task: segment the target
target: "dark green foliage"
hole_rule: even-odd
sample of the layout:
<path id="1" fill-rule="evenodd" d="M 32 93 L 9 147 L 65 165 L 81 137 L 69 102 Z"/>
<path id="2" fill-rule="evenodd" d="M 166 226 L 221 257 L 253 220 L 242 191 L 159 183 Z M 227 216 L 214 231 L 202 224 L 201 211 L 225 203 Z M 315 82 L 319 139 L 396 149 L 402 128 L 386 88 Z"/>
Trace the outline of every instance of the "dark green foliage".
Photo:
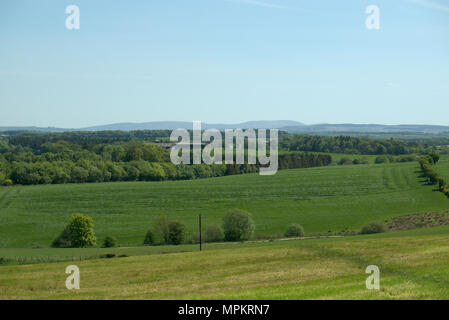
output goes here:
<path id="1" fill-rule="evenodd" d="M 349 159 L 350 158 L 343 157 L 343 159 L 342 157 L 338 163 L 338 165 L 349 165 L 353 164 L 353 160 Z"/>
<path id="2" fill-rule="evenodd" d="M 63 231 L 60 236 L 55 239 L 52 244 L 53 247 L 71 247 L 78 248 L 94 246 L 96 245 L 96 239 L 93 228 L 93 222 L 92 218 L 84 215 L 78 214 L 73 214 L 67 226 Z"/>
<path id="3" fill-rule="evenodd" d="M 305 235 L 304 230 L 302 226 L 298 224 L 291 224 L 287 229 L 285 233 L 285 236 L 288 237 L 302 237 Z"/>
<path id="4" fill-rule="evenodd" d="M 330 155 L 318 154 L 305 153 L 299 152 L 289 152 L 287 153 L 280 153 L 278 159 L 279 170 L 285 169 L 306 168 L 314 167 L 327 166 L 333 161 Z"/>
<path id="5" fill-rule="evenodd" d="M 380 164 L 389 162 L 389 161 L 388 157 L 384 156 L 378 156 L 380 157 L 376 157 L 375 162 L 375 164 Z"/>
<path id="6" fill-rule="evenodd" d="M 433 163 L 434 165 L 434 158 L 430 156 L 426 156 L 421 158 L 419 162 L 421 170 L 423 174 L 427 179 L 428 183 L 432 185 L 435 185 L 439 183 L 440 178 L 438 174 L 434 169 L 432 165 Z"/>
<path id="7" fill-rule="evenodd" d="M 429 155 L 432 159 L 434 164 L 437 164 L 438 160 L 439 162 L 440 156 L 439 154 L 432 153 Z"/>
<path id="8" fill-rule="evenodd" d="M 103 247 L 107 248 L 111 248 L 119 246 L 118 245 L 117 239 L 115 237 L 107 236 L 104 241 L 103 243 Z"/>
<path id="9" fill-rule="evenodd" d="M 438 181 L 439 188 L 441 189 L 441 188 L 446 186 L 446 182 L 443 178 L 439 178 Z"/>
<path id="10" fill-rule="evenodd" d="M 114 131 L 90 132 L 42 133 L 18 132 L 8 132 L 9 137 L 0 139 L 0 181 L 11 179 L 13 183 L 26 185 L 120 181 L 150 181 L 195 179 L 258 172 L 260 164 L 245 164 L 183 165 L 175 166 L 170 162 L 169 151 L 156 143 L 167 143 L 170 135 L 168 130 L 144 130 L 128 132 Z M 389 155 L 378 162 L 406 161 L 411 153 L 424 153 L 425 148 L 417 143 L 390 139 L 388 140 L 346 137 L 325 137 L 306 135 L 288 134 L 282 131 L 280 138 L 279 169 L 309 168 L 328 165 L 332 163 L 331 155 L 308 153 L 312 152 L 324 152 Z M 353 160 L 345 159 L 340 164 L 362 164 L 368 162 L 362 158 Z M 432 154 L 434 163 L 438 162 L 438 155 Z M 390 155 L 405 155 L 393 160 Z"/>
<path id="11" fill-rule="evenodd" d="M 385 229 L 385 225 L 383 223 L 379 222 L 373 222 L 363 227 L 361 231 L 361 234 L 367 234 L 382 233 L 386 231 Z"/>
<path id="12" fill-rule="evenodd" d="M 4 153 L 0 153 L 0 183 L 6 179 L 11 179 L 12 183 L 25 185 L 36 184 L 50 184 L 122 181 L 147 181 L 180 180 L 215 177 L 237 174 L 258 172 L 260 164 L 214 164 L 210 166 L 205 164 L 176 166 L 170 162 L 169 151 L 155 144 L 144 143 L 140 138 L 139 132 L 130 133 L 110 132 L 100 133 L 42 134 L 32 134 L 28 133 L 15 135 L 9 138 L 8 148 L 1 149 Z M 279 154 L 279 169 L 304 168 L 329 165 L 331 161 L 330 155 L 316 154 L 311 154 L 300 152 L 286 152 Z M 152 136 L 151 132 L 143 132 L 141 137 Z"/>
<path id="13" fill-rule="evenodd" d="M 154 245 L 155 243 L 155 238 L 152 230 L 150 230 L 146 233 L 143 243 L 145 245 Z"/>
<path id="14" fill-rule="evenodd" d="M 182 243 L 183 243 L 185 234 L 185 225 L 181 223 L 176 221 L 172 221 L 169 225 L 169 229 L 168 244 L 178 245 Z"/>
<path id="15" fill-rule="evenodd" d="M 320 136 L 300 134 L 296 134 L 294 135 L 287 135 L 283 137 L 280 142 L 280 146 L 283 150 L 294 151 L 322 152 L 333 153 L 360 154 L 376 154 L 380 155 L 385 154 L 398 155 L 405 154 L 418 153 L 422 151 L 424 148 L 415 142 L 406 142 L 392 139 L 386 140 L 376 139 L 360 138 L 345 136 Z"/>
<path id="16" fill-rule="evenodd" d="M 208 242 L 218 242 L 223 241 L 224 237 L 224 234 L 222 228 L 218 225 L 212 225 L 207 228 L 205 232 L 205 240 Z"/>
<path id="17" fill-rule="evenodd" d="M 144 240 L 144 245 L 153 245 L 172 244 L 177 245 L 183 243 L 185 239 L 185 226 L 182 222 L 175 221 L 165 216 L 161 216 L 156 219 L 153 223 L 152 227 L 147 233 Z"/>
<path id="18" fill-rule="evenodd" d="M 249 240 L 254 232 L 255 226 L 251 214 L 245 211 L 236 209 L 226 214 L 223 219 L 224 241 L 242 241 Z"/>

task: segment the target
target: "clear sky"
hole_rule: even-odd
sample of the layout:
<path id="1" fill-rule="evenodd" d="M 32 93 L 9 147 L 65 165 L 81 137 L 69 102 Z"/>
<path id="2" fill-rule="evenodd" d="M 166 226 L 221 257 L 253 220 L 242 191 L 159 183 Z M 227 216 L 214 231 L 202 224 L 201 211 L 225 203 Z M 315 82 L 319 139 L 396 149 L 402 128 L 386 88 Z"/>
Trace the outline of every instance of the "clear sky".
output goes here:
<path id="1" fill-rule="evenodd" d="M 312 1 L 292 0 L 102 0 L 0 0 L 0 126 L 28 125 L 66 127 L 70 128 L 119 122 L 178 121 L 200 120 L 213 123 L 232 123 L 250 120 L 294 120 L 310 124 L 318 123 L 449 124 L 449 0 L 316 0 Z M 80 30 L 68 30 L 65 25 L 67 5 L 76 4 L 80 10 Z M 367 5 L 377 5 L 380 9 L 380 30 L 368 30 L 365 25 Z"/>

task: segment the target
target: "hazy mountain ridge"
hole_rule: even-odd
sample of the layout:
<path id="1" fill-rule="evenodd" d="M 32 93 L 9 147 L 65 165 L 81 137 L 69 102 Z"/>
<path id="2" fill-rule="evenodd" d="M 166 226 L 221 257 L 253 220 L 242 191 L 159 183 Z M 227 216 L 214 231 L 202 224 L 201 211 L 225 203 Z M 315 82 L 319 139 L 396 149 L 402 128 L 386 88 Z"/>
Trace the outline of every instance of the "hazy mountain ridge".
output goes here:
<path id="1" fill-rule="evenodd" d="M 232 124 L 218 124 L 202 123 L 202 129 L 210 129 L 214 128 L 219 130 L 240 128 L 244 129 L 251 128 L 255 129 L 259 128 L 264 129 L 279 129 L 293 133 L 319 133 L 340 132 L 345 133 L 350 132 L 373 133 L 387 132 L 390 133 L 404 133 L 408 132 L 429 133 L 436 133 L 449 132 L 449 126 L 433 125 L 393 125 L 371 124 L 324 124 L 306 125 L 300 122 L 289 120 L 275 120 L 271 121 L 250 121 L 242 123 Z M 192 129 L 192 122 L 174 121 L 153 121 L 155 122 L 133 123 L 120 123 L 87 127 L 74 129 L 59 128 L 53 127 L 37 127 L 33 126 L 21 127 L 0 127 L 0 132 L 11 131 L 59 132 L 70 131 L 96 131 L 119 130 L 123 131 L 146 130 L 174 130 L 179 128 Z"/>

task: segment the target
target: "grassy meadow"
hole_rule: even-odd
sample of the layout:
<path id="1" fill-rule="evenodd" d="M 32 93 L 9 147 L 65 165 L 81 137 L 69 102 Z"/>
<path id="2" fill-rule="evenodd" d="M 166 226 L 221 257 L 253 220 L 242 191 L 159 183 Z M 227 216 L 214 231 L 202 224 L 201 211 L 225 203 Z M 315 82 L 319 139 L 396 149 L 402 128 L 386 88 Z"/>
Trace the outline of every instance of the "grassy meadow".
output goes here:
<path id="1" fill-rule="evenodd" d="M 75 263 L 80 269 L 81 289 L 69 291 L 65 287 L 65 268 L 72 263 L 64 262 L 0 267 L 0 299 L 449 299 L 449 226 L 364 236 L 355 236 L 327 239 L 280 241 L 261 243 L 229 244 L 221 248 L 217 245 L 202 252 L 187 252 L 79 261 Z M 380 291 L 368 290 L 364 287 L 367 276 L 364 270 L 372 263 L 380 268 Z"/>
<path id="2" fill-rule="evenodd" d="M 165 215 L 185 223 L 190 234 L 196 231 L 198 213 L 203 215 L 203 225 L 220 224 L 223 215 L 234 207 L 252 212 L 256 225 L 256 235 L 273 235 L 283 233 L 290 223 L 299 223 L 303 225 L 307 235 L 339 232 L 343 230 L 359 230 L 364 225 L 372 221 L 385 221 L 400 215 L 446 210 L 449 206 L 448 199 L 432 186 L 425 185 L 420 181 L 417 162 L 375 165 L 337 166 L 279 171 L 275 176 L 261 176 L 257 174 L 240 175 L 200 180 L 156 182 L 131 182 L 0 187 L 0 247 L 48 247 L 53 239 L 61 232 L 72 213 L 81 213 L 94 217 L 95 231 L 100 242 L 107 236 L 115 236 L 123 247 L 140 245 L 146 232 L 156 216 Z M 438 167 L 447 170 L 449 162 L 443 162 Z"/>
<path id="3" fill-rule="evenodd" d="M 338 166 L 280 171 L 274 176 L 261 176 L 257 174 L 240 175 L 189 181 L 103 183 L 4 187 L 0 189 L 0 247 L 48 247 L 53 239 L 61 232 L 72 213 L 81 213 L 91 216 L 95 223 L 95 231 L 100 242 L 107 236 L 115 236 L 122 246 L 140 245 L 146 232 L 155 217 L 165 215 L 185 223 L 190 234 L 197 230 L 197 218 L 200 213 L 204 216 L 204 226 L 220 223 L 224 214 L 235 207 L 252 212 L 256 225 L 256 235 L 271 235 L 283 233 L 290 223 L 302 223 L 307 234 L 332 233 L 344 230 L 358 230 L 370 221 L 384 221 L 400 215 L 445 210 L 449 204 L 445 196 L 419 181 L 418 164 L 414 162 L 376 165 Z"/>
<path id="4" fill-rule="evenodd" d="M 371 221 L 386 221 L 409 214 L 448 211 L 449 200 L 433 186 L 424 184 L 417 163 L 402 163 L 337 166 L 279 171 L 275 176 L 261 176 L 257 174 L 240 175 L 209 179 L 168 182 L 131 182 L 0 187 L 0 299 L 449 299 L 449 226 L 444 226 L 370 235 L 331 236 L 343 230 L 358 230 Z M 256 225 L 256 235 L 277 235 L 282 233 L 290 223 L 301 223 L 311 238 L 293 240 L 253 241 L 242 243 L 207 243 L 202 252 L 198 252 L 198 245 L 160 246 L 141 246 L 144 234 L 156 216 L 165 215 L 185 223 L 190 234 L 196 231 L 198 213 L 203 215 L 203 225 L 220 224 L 224 214 L 234 207 L 252 212 Z M 93 217 L 99 244 L 108 235 L 118 237 L 121 248 L 48 248 L 51 242 L 60 232 L 74 211 Z M 65 287 L 65 268 L 72 263 L 80 267 L 81 273 L 81 289 L 69 291 Z M 381 270 L 381 289 L 376 291 L 365 289 L 366 266 L 376 264 Z M 435 168 L 449 180 L 449 159 L 443 158 Z"/>

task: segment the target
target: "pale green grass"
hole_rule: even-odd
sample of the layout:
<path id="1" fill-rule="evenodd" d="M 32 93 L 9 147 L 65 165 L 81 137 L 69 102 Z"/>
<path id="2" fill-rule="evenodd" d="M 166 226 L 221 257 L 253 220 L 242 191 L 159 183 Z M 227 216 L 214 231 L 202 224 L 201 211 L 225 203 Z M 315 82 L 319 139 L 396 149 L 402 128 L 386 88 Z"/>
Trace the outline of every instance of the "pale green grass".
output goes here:
<path id="1" fill-rule="evenodd" d="M 69 263 L 56 263 L 0 267 L 0 299 L 449 299 L 449 227 L 440 227 L 434 229 L 335 239 L 282 241 L 228 249 L 122 258 L 79 261 L 75 263 L 81 270 L 81 289 L 70 291 L 65 288 L 65 268 Z M 372 291 L 365 289 L 365 268 L 371 264 L 377 265 L 381 272 L 381 291 Z"/>

